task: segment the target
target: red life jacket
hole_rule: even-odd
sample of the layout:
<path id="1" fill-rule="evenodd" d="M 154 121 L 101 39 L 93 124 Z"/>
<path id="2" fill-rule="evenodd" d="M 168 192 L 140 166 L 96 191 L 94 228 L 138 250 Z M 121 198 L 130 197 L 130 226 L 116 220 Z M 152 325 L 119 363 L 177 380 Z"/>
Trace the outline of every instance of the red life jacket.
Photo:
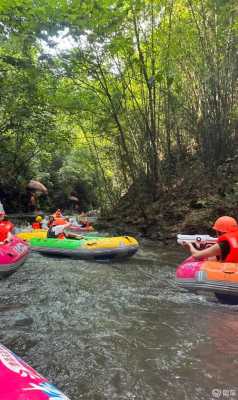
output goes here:
<path id="1" fill-rule="evenodd" d="M 12 222 L 8 220 L 2 220 L 4 221 L 0 221 L 0 226 L 4 226 L 7 230 L 11 232 L 14 228 L 14 226 Z"/>
<path id="2" fill-rule="evenodd" d="M 225 259 L 224 258 L 223 262 L 229 262 L 238 263 L 238 230 L 234 231 L 236 232 L 226 233 L 222 235 L 218 238 L 218 243 L 219 243 L 225 240 L 229 243 L 230 249 L 229 253 Z"/>
<path id="3" fill-rule="evenodd" d="M 42 224 L 39 222 L 33 222 L 32 224 L 32 228 L 35 229 L 41 229 L 42 228 Z"/>
<path id="4" fill-rule="evenodd" d="M 9 232 L 9 231 L 6 226 L 5 226 L 1 224 L 0 227 L 0 242 L 4 242 L 5 238 L 6 240 Z"/>

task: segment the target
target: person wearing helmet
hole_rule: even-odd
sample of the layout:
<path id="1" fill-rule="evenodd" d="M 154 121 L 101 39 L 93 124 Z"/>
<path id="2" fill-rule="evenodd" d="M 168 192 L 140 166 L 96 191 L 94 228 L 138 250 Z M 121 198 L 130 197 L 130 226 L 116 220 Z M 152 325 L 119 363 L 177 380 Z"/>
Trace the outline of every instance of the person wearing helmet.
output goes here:
<path id="1" fill-rule="evenodd" d="M 55 225 L 63 225 L 67 222 L 65 222 L 65 218 L 61 212 L 60 208 L 59 210 L 58 208 L 55 213 L 54 213 L 49 217 L 52 217 L 51 220 L 51 222 L 53 217 L 53 219 L 54 226 Z"/>
<path id="2" fill-rule="evenodd" d="M 190 251 L 192 256 L 196 259 L 206 258 L 211 257 L 216 257 L 222 262 L 238 262 L 238 224 L 236 220 L 232 217 L 228 216 L 222 216 L 217 219 L 214 224 L 212 228 L 216 231 L 218 238 L 217 243 L 206 249 L 202 250 L 198 250 L 190 243 L 186 244 Z"/>
<path id="3" fill-rule="evenodd" d="M 32 224 L 32 228 L 35 229 L 42 229 L 42 222 L 43 218 L 41 216 L 37 216 L 36 215 L 35 220 Z"/>

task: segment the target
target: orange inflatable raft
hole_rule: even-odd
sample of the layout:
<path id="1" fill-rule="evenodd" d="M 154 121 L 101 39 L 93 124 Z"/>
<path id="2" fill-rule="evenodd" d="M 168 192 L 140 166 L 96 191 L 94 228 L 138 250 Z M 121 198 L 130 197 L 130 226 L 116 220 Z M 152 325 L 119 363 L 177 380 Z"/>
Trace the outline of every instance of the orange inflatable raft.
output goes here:
<path id="1" fill-rule="evenodd" d="M 205 291 L 214 293 L 220 301 L 238 304 L 238 263 L 229 263 L 206 260 L 196 260 L 192 257 L 188 257 L 178 268 L 176 272 L 176 281 L 179 286 L 194 291 Z"/>

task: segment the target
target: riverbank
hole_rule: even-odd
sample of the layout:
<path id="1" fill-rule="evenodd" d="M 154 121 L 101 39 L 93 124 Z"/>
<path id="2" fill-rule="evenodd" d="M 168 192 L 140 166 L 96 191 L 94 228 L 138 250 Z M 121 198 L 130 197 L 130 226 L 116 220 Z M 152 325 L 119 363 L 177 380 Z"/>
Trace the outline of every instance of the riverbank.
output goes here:
<path id="1" fill-rule="evenodd" d="M 164 241 L 175 238 L 177 233 L 213 233 L 211 227 L 217 217 L 224 215 L 230 215 L 238 219 L 238 169 L 237 156 L 226 160 L 217 170 L 217 175 L 206 176 L 204 170 L 200 164 L 192 163 L 184 166 L 169 183 L 163 185 L 158 192 L 155 200 L 152 199 L 150 191 L 142 186 L 138 196 L 133 188 L 122 198 L 113 211 L 109 215 L 103 216 L 98 222 L 98 228 L 115 229 L 133 234 L 137 234 L 150 239 Z"/>

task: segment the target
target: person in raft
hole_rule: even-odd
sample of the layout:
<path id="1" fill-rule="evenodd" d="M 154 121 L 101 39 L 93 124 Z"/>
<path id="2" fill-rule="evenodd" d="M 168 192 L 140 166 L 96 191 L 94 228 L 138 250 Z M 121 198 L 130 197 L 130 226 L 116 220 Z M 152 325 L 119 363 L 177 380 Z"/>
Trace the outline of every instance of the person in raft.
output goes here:
<path id="1" fill-rule="evenodd" d="M 63 218 L 63 214 L 62 214 L 60 209 L 57 209 L 55 213 L 53 214 L 52 214 L 55 219 L 58 218 Z"/>
<path id="2" fill-rule="evenodd" d="M 1 210 L 0 213 L 0 226 L 4 226 L 8 231 L 12 232 L 14 228 L 14 224 L 6 218 L 6 214 L 4 210 Z"/>
<path id="3" fill-rule="evenodd" d="M 83 219 L 79 220 L 79 223 L 80 227 L 85 228 L 91 228 L 91 224 L 90 223 L 87 219 L 83 220 L 81 220 Z"/>
<path id="4" fill-rule="evenodd" d="M 195 249 L 192 243 L 186 243 L 185 246 L 189 248 L 192 256 L 196 259 L 206 258 L 211 257 L 216 257 L 222 262 L 229 262 L 238 263 L 238 224 L 236 220 L 232 217 L 228 216 L 222 216 L 217 219 L 212 227 L 216 232 L 218 238 L 217 243 L 203 250 L 199 250 Z"/>
<path id="5" fill-rule="evenodd" d="M 64 218 L 58 217 L 57 218 L 53 215 L 50 215 L 48 219 L 47 225 L 48 227 L 49 228 L 54 225 L 54 226 L 58 225 L 60 226 L 64 225 L 68 222 L 67 217 L 62 217 Z"/>
<path id="6" fill-rule="evenodd" d="M 3 224 L 0 224 L 0 245 L 3 245 L 9 243 L 13 238 L 13 236 L 11 232 L 7 226 Z"/>
<path id="7" fill-rule="evenodd" d="M 71 226 L 71 221 L 70 223 L 69 218 L 65 217 L 65 223 L 60 225 L 53 221 L 52 222 L 49 226 L 47 233 L 47 238 L 54 238 L 63 239 L 67 238 L 72 239 L 82 239 L 83 237 L 84 236 L 73 233 L 67 232 L 64 230 Z"/>
<path id="8" fill-rule="evenodd" d="M 91 228 L 91 226 L 92 226 L 88 220 L 88 218 L 87 213 L 82 212 L 79 216 L 79 223 L 80 227 L 85 228 Z"/>
<path id="9" fill-rule="evenodd" d="M 42 222 L 43 218 L 41 216 L 37 216 L 36 215 L 35 220 L 32 224 L 32 228 L 35 229 L 42 229 Z"/>

